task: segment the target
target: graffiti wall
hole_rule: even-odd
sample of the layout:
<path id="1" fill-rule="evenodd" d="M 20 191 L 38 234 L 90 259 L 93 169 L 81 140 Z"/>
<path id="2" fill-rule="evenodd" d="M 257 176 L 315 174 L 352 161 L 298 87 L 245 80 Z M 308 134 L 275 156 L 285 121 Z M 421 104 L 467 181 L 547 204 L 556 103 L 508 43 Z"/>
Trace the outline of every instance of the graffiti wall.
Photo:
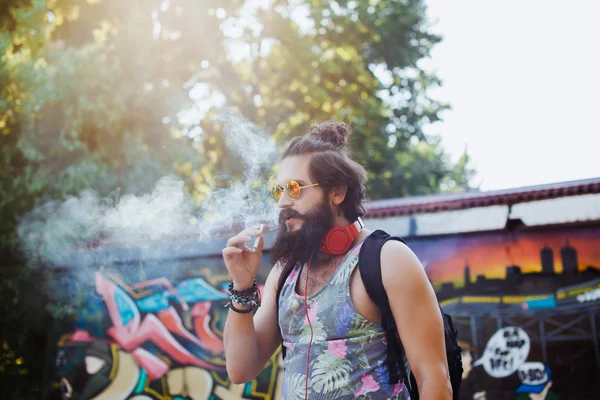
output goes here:
<path id="1" fill-rule="evenodd" d="M 456 322 L 462 347 L 465 369 L 461 399 L 585 399 L 585 393 L 600 393 L 596 377 L 600 374 L 600 358 L 597 341 L 600 310 L 600 226 L 506 233 L 502 232 L 409 240 L 409 244 L 420 258 L 443 306 Z M 256 380 L 243 385 L 231 384 L 225 371 L 222 334 L 226 313 L 226 288 L 229 281 L 219 257 L 212 260 L 193 260 L 184 265 L 157 263 L 152 266 L 101 266 L 81 282 L 76 292 L 82 297 L 75 328 L 60 340 L 57 361 L 64 399 L 95 399 L 279 399 L 281 391 L 282 367 L 280 355 L 276 353 Z M 263 280 L 269 267 L 267 257 L 261 275 Z"/>
<path id="2" fill-rule="evenodd" d="M 598 328 L 600 321 L 600 226 L 588 226 L 506 232 L 499 232 L 412 240 L 408 243 L 420 258 L 435 289 L 441 304 L 457 323 L 465 362 L 464 382 L 461 397 L 465 399 L 483 398 L 556 399 L 583 399 L 599 390 L 597 380 L 600 375 L 600 352 L 598 348 Z"/>
<path id="3" fill-rule="evenodd" d="M 276 399 L 279 392 L 281 361 L 278 353 L 274 355 L 258 378 L 244 385 L 233 385 L 226 376 L 222 334 L 227 309 L 223 308 L 227 298 L 225 288 L 229 282 L 226 276 L 212 276 L 206 269 L 203 275 L 182 279 L 173 283 L 163 276 L 132 284 L 124 281 L 121 274 L 97 271 L 92 278 L 93 286 L 78 312 L 76 328 L 61 339 L 56 363 L 60 375 L 63 397 L 69 399 L 137 399 L 176 400 L 233 399 Z"/>

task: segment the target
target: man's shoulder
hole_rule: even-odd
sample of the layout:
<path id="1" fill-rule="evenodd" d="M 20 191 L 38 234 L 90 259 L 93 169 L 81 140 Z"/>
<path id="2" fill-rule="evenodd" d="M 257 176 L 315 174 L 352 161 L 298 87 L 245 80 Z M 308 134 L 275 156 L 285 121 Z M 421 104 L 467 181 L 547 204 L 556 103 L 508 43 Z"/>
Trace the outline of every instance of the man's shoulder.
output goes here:
<path id="1" fill-rule="evenodd" d="M 403 242 L 396 240 L 388 240 L 383 245 L 381 251 L 381 259 L 382 269 L 387 268 L 396 268 L 399 266 L 420 266 L 419 260 L 409 247 Z"/>
<path id="2" fill-rule="evenodd" d="M 412 250 L 403 242 L 395 240 L 388 240 L 383 246 L 381 252 L 381 262 L 382 278 L 384 283 L 384 287 L 397 287 L 397 285 L 402 285 L 417 279 L 423 279 L 424 271 L 422 264 Z"/>
<path id="3" fill-rule="evenodd" d="M 386 240 L 383 244 L 381 248 L 382 254 L 385 252 L 391 252 L 402 251 L 410 253 L 410 248 L 401 240 L 391 238 Z M 360 244 L 361 248 L 366 243 L 373 240 L 381 240 L 380 236 L 381 231 L 377 232 L 371 230 L 363 229 L 359 235 L 356 239 L 357 242 L 361 242 Z"/>

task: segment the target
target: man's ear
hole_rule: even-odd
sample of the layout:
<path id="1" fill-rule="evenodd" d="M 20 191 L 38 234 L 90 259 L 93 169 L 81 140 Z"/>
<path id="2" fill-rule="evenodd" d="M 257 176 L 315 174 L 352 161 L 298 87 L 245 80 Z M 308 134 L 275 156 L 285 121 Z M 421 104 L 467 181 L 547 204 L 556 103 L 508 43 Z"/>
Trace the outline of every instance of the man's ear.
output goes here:
<path id="1" fill-rule="evenodd" d="M 331 189 L 329 193 L 329 199 L 332 204 L 336 206 L 338 206 L 344 201 L 347 191 L 347 187 L 346 185 L 342 185 L 340 186 L 336 186 L 332 188 Z"/>

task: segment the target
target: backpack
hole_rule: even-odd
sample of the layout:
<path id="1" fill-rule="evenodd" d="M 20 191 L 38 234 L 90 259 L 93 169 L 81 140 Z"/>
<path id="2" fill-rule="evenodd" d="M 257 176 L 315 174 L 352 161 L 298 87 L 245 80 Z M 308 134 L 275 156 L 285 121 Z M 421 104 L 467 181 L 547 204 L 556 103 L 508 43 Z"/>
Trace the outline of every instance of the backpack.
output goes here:
<path id="1" fill-rule="evenodd" d="M 386 332 L 388 367 L 390 380 L 390 384 L 399 383 L 399 377 L 408 388 L 411 400 L 419 400 L 419 395 L 415 377 L 411 371 L 408 378 L 405 363 L 405 353 L 397 331 L 396 326 L 389 304 L 388 298 L 383 285 L 381 270 L 381 249 L 384 243 L 390 240 L 397 240 L 406 244 L 402 238 L 392 236 L 381 230 L 376 230 L 365 239 L 362 245 L 359 256 L 359 269 L 366 291 L 374 303 L 380 308 L 382 315 L 382 325 Z M 453 399 L 457 400 L 463 372 L 462 363 L 462 350 L 457 341 L 457 331 L 454 327 L 451 316 L 445 313 L 440 307 L 444 325 L 445 346 L 451 384 L 453 392 Z"/>

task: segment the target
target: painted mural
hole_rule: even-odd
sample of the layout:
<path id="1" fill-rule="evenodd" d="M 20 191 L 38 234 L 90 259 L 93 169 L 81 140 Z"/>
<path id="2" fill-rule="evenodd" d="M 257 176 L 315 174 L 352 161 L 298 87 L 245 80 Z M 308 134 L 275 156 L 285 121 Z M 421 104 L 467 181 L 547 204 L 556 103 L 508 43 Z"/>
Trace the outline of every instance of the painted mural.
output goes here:
<path id="1" fill-rule="evenodd" d="M 423 263 L 441 304 L 457 323 L 466 367 L 461 395 L 462 399 L 588 399 L 590 393 L 600 393 L 597 378 L 600 374 L 600 353 L 598 341 L 598 329 L 600 321 L 600 226 L 588 226 L 450 236 L 435 238 L 410 240 L 409 244 Z"/>
<path id="2" fill-rule="evenodd" d="M 586 399 L 585 393 L 600 393 L 597 377 L 600 373 L 600 353 L 597 340 L 600 309 L 600 226 L 506 233 L 502 232 L 409 240 L 409 244 L 422 261 L 444 309 L 453 316 L 458 328 L 465 368 L 461 399 Z M 281 399 L 282 362 L 279 353 L 275 354 L 257 379 L 244 385 L 233 385 L 226 376 L 222 334 L 225 319 L 228 277 L 211 269 L 189 266 L 181 269 L 167 268 L 150 278 L 136 279 L 121 274 L 118 269 L 101 269 L 89 278 L 89 288 L 79 290 L 87 294 L 74 329 L 60 340 L 56 364 L 61 380 L 63 398 L 75 400 L 96 399 L 157 399 L 166 400 L 235 399 Z"/>
<path id="3" fill-rule="evenodd" d="M 92 399 L 180 400 L 229 399 L 278 399 L 281 362 L 279 354 L 274 355 L 258 378 L 244 385 L 233 385 L 227 377 L 223 352 L 222 332 L 226 313 L 224 306 L 227 297 L 224 290 L 227 280 L 200 276 L 186 279 L 174 284 L 165 278 L 152 279 L 132 285 L 125 284 L 118 276 L 97 272 L 94 277 L 94 290 L 80 310 L 76 328 L 60 340 L 56 364 L 60 375 L 63 398 L 75 400 Z"/>

